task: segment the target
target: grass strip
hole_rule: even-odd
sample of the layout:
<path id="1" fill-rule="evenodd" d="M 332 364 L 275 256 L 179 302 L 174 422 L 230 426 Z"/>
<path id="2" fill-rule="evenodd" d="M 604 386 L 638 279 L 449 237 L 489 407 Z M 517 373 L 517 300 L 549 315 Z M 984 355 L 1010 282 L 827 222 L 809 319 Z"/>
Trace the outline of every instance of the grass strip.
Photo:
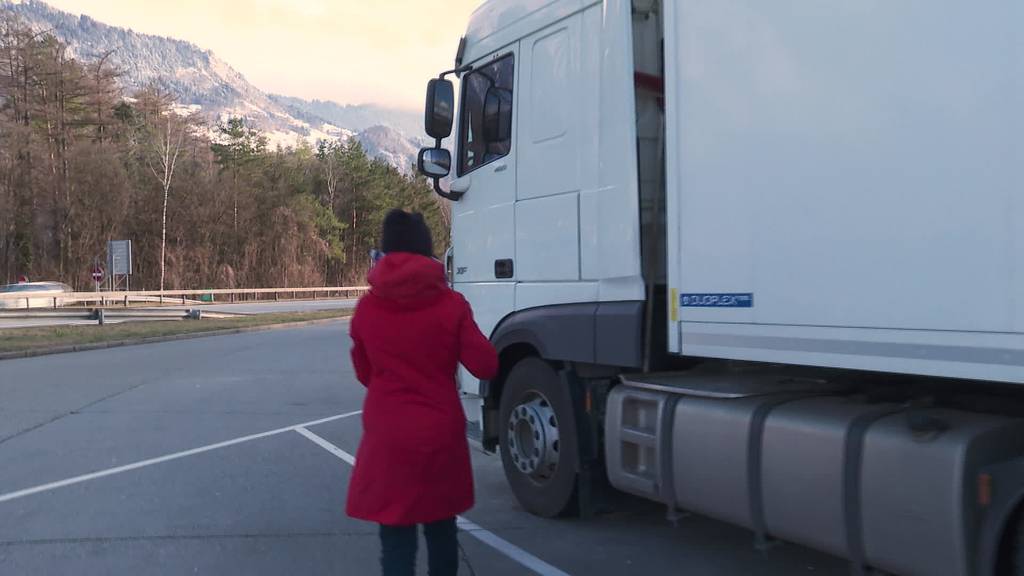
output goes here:
<path id="1" fill-rule="evenodd" d="M 102 325 L 72 325 L 0 329 L 0 354 L 114 342 L 138 340 L 255 327 L 349 317 L 353 310 L 324 310 L 326 311 L 262 314 L 220 319 L 135 321 Z"/>

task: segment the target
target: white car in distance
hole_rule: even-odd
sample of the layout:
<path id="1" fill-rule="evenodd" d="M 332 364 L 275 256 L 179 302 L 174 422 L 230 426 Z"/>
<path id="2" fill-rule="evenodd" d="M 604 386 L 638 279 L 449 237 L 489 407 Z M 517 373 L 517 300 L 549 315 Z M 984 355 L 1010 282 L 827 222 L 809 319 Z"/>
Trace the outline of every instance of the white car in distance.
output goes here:
<path id="1" fill-rule="evenodd" d="M 58 307 L 73 303 L 73 301 L 63 296 L 73 292 L 72 288 L 66 284 L 58 282 L 27 282 L 0 286 L 0 309 L 52 308 L 56 303 Z"/>

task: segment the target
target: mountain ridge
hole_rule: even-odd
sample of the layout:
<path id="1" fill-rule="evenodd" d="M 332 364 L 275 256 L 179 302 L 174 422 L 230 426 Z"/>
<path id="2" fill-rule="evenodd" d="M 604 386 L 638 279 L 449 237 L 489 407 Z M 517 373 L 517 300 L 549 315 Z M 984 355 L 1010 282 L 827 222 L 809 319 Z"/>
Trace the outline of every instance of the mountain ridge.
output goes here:
<path id="1" fill-rule="evenodd" d="M 374 126 L 386 126 L 399 131 L 410 137 L 415 138 L 423 132 L 423 121 L 422 112 L 392 108 L 371 104 L 341 104 L 328 100 L 314 99 L 310 100 L 272 93 L 268 95 L 271 100 L 286 107 L 352 130 L 361 131 Z"/>
<path id="2" fill-rule="evenodd" d="M 170 37 L 136 32 L 132 29 L 108 25 L 85 14 L 77 15 L 55 9 L 41 0 L 0 0 L 0 12 L 14 13 L 37 30 L 47 30 L 67 45 L 71 56 L 86 61 L 94 61 L 104 57 L 122 73 L 119 83 L 130 92 L 154 84 L 173 95 L 176 104 L 196 110 L 212 123 L 222 123 L 230 117 L 243 117 L 247 124 L 263 132 L 272 146 L 298 146 L 302 141 L 314 145 L 319 140 L 345 140 L 355 137 L 374 155 L 409 173 L 414 157 L 409 154 L 421 142 L 411 112 L 372 105 L 344 105 L 329 101 L 312 100 L 268 94 L 250 83 L 245 77 L 212 51 L 185 40 Z"/>

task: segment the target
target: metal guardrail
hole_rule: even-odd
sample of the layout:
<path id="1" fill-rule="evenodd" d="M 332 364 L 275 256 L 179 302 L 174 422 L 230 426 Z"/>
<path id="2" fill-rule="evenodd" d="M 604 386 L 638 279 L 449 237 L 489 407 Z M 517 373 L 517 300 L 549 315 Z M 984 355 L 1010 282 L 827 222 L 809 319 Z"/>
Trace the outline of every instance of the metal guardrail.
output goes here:
<path id="1" fill-rule="evenodd" d="M 312 299 L 338 297 L 352 297 L 360 295 L 369 290 L 369 286 L 352 286 L 346 287 L 270 288 L 248 289 L 225 289 L 158 291 L 119 291 L 55 293 L 51 291 L 0 293 L 0 302 L 14 302 L 14 306 L 5 309 L 20 309 L 52 307 L 98 303 L 101 307 L 109 304 L 127 307 L 133 302 L 145 302 L 149 304 L 197 305 L 208 304 L 204 302 L 189 301 L 188 297 L 217 296 L 229 296 L 227 302 L 232 303 L 240 301 L 260 301 L 259 296 L 272 295 L 268 300 L 280 300 L 282 295 L 290 295 L 292 300 L 296 300 L 300 294 Z"/>
<path id="2" fill-rule="evenodd" d="M 6 310 L 0 310 L 0 319 L 23 318 L 30 318 L 36 320 L 43 318 L 59 319 L 63 320 L 96 321 L 100 326 L 111 320 L 115 321 L 122 321 L 134 319 L 149 320 L 192 320 L 233 318 L 238 316 L 230 313 L 206 312 L 198 308 L 161 310 L 145 309 L 136 311 L 130 310 L 112 310 L 101 308 L 96 308 L 89 310 L 68 311 L 70 310 L 59 311 L 43 310 L 28 311 L 24 309 Z"/>

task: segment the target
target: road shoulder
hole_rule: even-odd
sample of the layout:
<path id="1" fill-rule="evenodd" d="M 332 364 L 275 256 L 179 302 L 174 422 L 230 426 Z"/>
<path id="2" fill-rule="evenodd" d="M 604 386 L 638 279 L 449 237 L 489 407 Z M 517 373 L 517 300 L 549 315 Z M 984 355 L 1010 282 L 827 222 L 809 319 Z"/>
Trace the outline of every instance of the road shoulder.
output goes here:
<path id="1" fill-rule="evenodd" d="M 130 325 L 57 327 L 41 329 L 29 328 L 18 328 L 0 331 L 0 360 L 27 358 L 50 355 L 193 339 L 310 326 L 342 321 L 350 317 L 353 310 L 335 310 L 330 312 L 268 315 L 264 318 L 250 316 L 237 320 L 251 324 L 225 328 L 223 321 L 185 320 L 179 322 L 186 323 L 212 322 L 209 326 L 181 324 L 169 329 L 169 333 L 152 336 L 129 335 L 120 338 L 118 330 L 138 332 L 132 329 L 144 324 L 170 324 L 164 321 L 132 323 L 137 326 Z M 8 342 L 16 339 L 19 332 L 25 333 L 47 329 L 57 335 L 53 343 L 19 349 L 4 350 L 3 341 L 6 335 Z M 100 330 L 107 328 L 110 339 L 102 338 L 96 341 L 75 342 L 72 332 Z M 59 343 L 61 339 L 71 340 L 67 344 Z"/>

